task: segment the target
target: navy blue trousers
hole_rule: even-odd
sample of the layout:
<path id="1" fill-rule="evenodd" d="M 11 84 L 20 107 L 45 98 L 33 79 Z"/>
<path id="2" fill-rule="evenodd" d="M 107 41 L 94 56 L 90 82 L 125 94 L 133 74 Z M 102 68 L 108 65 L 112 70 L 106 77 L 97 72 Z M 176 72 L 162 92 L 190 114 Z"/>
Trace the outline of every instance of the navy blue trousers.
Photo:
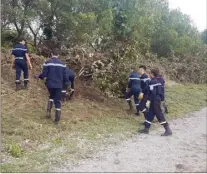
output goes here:
<path id="1" fill-rule="evenodd" d="M 148 98 L 148 96 L 146 95 L 144 95 L 142 101 L 141 99 L 139 106 L 139 110 L 144 114 L 145 120 L 147 117 L 148 107 L 147 109 L 146 105 Z"/>
<path id="2" fill-rule="evenodd" d="M 62 89 L 60 88 L 48 88 L 48 89 L 50 95 L 49 96 L 49 100 L 53 102 L 54 102 L 54 103 L 56 110 L 61 110 L 61 98 L 62 92 L 61 94 Z"/>
<path id="3" fill-rule="evenodd" d="M 21 72 L 23 71 L 24 81 L 26 83 L 29 81 L 28 76 L 29 78 L 28 68 L 27 64 L 25 60 L 15 60 L 15 64 L 16 76 L 16 83 L 20 83 Z"/>
<path id="4" fill-rule="evenodd" d="M 137 91 L 130 90 L 130 91 L 125 93 L 125 98 L 128 103 L 131 99 L 130 99 L 133 95 L 134 99 L 134 102 L 136 106 L 137 110 L 139 107 L 139 100 L 138 96 L 139 98 L 139 93 L 141 92 Z"/>
<path id="5" fill-rule="evenodd" d="M 165 126 L 167 123 L 165 119 L 164 115 L 161 109 L 161 98 L 158 96 L 157 96 L 151 100 L 149 111 L 146 116 L 145 125 L 146 128 L 150 128 L 151 124 L 154 119 L 155 115 L 156 116 L 158 120 L 161 125 Z"/>

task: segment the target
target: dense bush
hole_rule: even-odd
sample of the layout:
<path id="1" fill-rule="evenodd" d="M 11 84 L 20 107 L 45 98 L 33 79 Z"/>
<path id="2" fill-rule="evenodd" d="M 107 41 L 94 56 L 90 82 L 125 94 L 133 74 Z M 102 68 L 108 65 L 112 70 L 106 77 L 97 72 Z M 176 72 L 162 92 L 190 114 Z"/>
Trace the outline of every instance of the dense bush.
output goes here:
<path id="1" fill-rule="evenodd" d="M 10 0 L 2 0 L 2 40 L 4 46 L 11 46 L 15 39 L 22 35 L 26 36 L 29 42 L 28 47 L 31 52 L 36 52 L 47 57 L 49 53 L 55 46 L 62 50 L 62 54 L 67 60 L 68 65 L 75 69 L 80 76 L 94 81 L 97 86 L 105 92 L 116 93 L 127 81 L 127 77 L 133 66 L 137 66 L 143 63 L 147 64 L 149 67 L 158 66 L 173 80 L 184 82 L 204 83 L 206 68 L 206 30 L 201 34 L 191 23 L 191 19 L 186 15 L 177 10 L 170 10 L 168 0 L 69 0 L 29 0 L 25 1 L 21 0 L 14 1 Z M 10 28 L 9 34 L 6 30 Z"/>

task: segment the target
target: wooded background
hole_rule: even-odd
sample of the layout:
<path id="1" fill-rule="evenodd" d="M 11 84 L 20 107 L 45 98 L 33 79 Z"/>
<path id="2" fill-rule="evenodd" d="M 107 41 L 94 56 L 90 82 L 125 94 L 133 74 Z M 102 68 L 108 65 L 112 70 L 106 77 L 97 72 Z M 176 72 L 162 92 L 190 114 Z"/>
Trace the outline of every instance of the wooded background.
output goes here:
<path id="1" fill-rule="evenodd" d="M 77 74 L 77 76 L 83 80 L 92 82 L 104 92 L 112 94 L 119 93 L 121 88 L 125 86 L 127 81 L 127 77 L 132 68 L 145 63 L 149 68 L 155 66 L 159 67 L 166 76 L 166 77 L 179 82 L 202 83 L 206 83 L 207 39 L 207 30 L 200 32 L 192 24 L 190 17 L 177 10 L 170 10 L 168 0 L 2 0 L 1 9 L 1 29 L 2 47 L 6 48 L 10 48 L 17 42 L 18 38 L 22 36 L 27 39 L 27 45 L 30 52 L 48 57 L 51 49 L 57 47 L 61 49 L 61 56 L 67 63 Z"/>

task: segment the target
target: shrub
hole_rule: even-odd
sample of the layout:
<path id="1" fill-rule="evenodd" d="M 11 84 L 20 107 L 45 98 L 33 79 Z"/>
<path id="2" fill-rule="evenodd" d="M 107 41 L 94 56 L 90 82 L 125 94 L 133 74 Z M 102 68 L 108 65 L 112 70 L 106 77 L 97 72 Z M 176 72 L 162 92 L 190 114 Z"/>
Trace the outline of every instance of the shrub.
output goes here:
<path id="1" fill-rule="evenodd" d="M 8 153 L 10 153 L 12 157 L 18 158 L 19 157 L 23 154 L 23 150 L 22 149 L 18 144 L 12 143 L 8 145 L 7 149 Z"/>

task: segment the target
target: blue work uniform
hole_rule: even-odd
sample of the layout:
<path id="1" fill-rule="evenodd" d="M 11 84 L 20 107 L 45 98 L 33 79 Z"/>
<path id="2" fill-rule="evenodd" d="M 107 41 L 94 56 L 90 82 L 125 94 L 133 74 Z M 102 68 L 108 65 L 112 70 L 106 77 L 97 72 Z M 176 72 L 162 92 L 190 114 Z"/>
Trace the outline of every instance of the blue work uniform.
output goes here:
<path id="1" fill-rule="evenodd" d="M 27 84 L 29 80 L 28 77 L 29 79 L 28 67 L 26 57 L 26 55 L 24 54 L 28 53 L 27 47 L 20 43 L 19 43 L 17 44 L 16 44 L 12 50 L 12 56 L 13 54 L 15 58 L 15 62 L 16 78 L 16 84 L 20 84 L 21 71 L 22 72 L 23 70 L 24 79 L 24 83 Z"/>
<path id="2" fill-rule="evenodd" d="M 140 102 L 139 109 L 144 115 L 146 119 L 146 114 L 147 110 L 146 103 L 148 99 L 148 85 L 151 79 L 145 74 L 142 74 L 140 78 L 141 82 L 141 86 L 142 92 L 144 95 L 143 94 L 143 98 Z"/>
<path id="3" fill-rule="evenodd" d="M 149 112 L 148 112 L 146 117 L 147 117 L 145 121 L 145 126 L 146 128 L 150 128 L 152 122 L 154 118 L 154 116 L 156 116 L 160 124 L 164 126 L 168 125 L 168 124 L 165 119 L 164 115 L 161 109 L 161 102 L 165 96 L 164 91 L 164 79 L 159 78 L 159 82 L 155 76 L 154 78 L 152 78 L 148 86 L 148 98 L 150 101 L 150 105 Z"/>
<path id="4" fill-rule="evenodd" d="M 54 102 L 56 110 L 61 110 L 61 92 L 64 84 L 68 85 L 69 83 L 69 82 L 66 69 L 66 65 L 59 59 L 55 57 L 52 57 L 43 64 L 43 70 L 42 74 L 39 75 L 39 78 L 42 79 L 46 78 L 46 85 L 48 89 L 50 95 L 49 97 L 49 101 Z"/>
<path id="5" fill-rule="evenodd" d="M 141 86 L 140 77 L 138 73 L 136 72 L 132 72 L 129 77 L 128 88 L 131 90 L 127 92 L 125 96 L 126 101 L 129 102 L 132 100 L 130 99 L 133 94 L 134 97 L 134 101 L 137 109 L 138 109 L 139 103 L 139 98 L 138 98 L 141 91 Z"/>

